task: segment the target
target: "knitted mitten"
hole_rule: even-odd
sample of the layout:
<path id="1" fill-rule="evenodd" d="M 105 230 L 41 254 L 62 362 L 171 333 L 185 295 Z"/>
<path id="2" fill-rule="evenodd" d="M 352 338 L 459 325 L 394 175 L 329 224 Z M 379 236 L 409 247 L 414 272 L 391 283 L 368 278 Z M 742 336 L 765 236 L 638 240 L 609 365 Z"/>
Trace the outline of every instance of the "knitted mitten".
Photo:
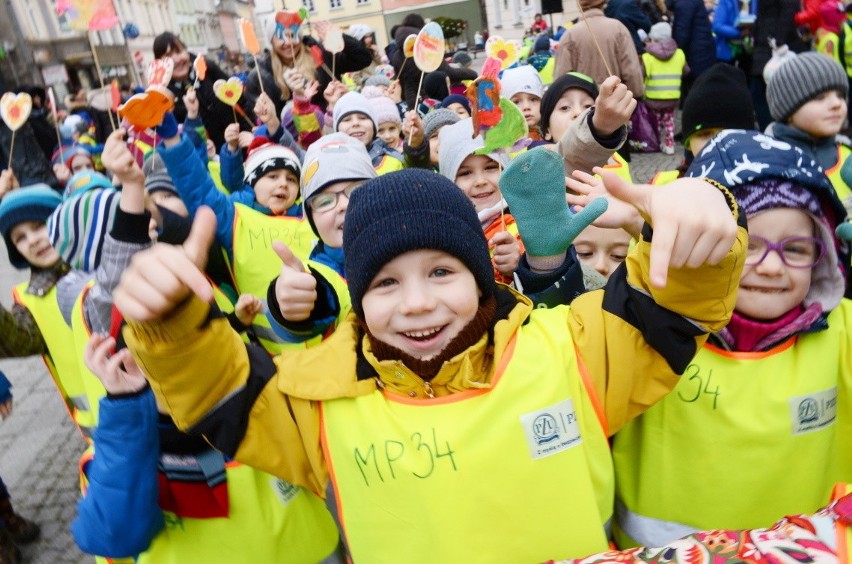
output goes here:
<path id="1" fill-rule="evenodd" d="M 535 257 L 551 257 L 563 254 L 579 233 L 606 211 L 608 202 L 603 198 L 597 198 L 577 214 L 571 212 L 565 198 L 565 171 L 562 157 L 557 152 L 544 148 L 537 148 L 518 154 L 500 177 L 499 186 L 512 214 L 516 220 L 520 234 L 528 255 Z"/>
<path id="2" fill-rule="evenodd" d="M 836 234 L 839 239 L 852 242 L 852 222 L 846 221 L 848 222 L 841 223 L 836 229 Z"/>
<path id="3" fill-rule="evenodd" d="M 165 112 L 162 123 L 155 128 L 157 135 L 164 139 L 168 139 L 178 134 L 178 123 L 173 113 L 171 112 Z"/>

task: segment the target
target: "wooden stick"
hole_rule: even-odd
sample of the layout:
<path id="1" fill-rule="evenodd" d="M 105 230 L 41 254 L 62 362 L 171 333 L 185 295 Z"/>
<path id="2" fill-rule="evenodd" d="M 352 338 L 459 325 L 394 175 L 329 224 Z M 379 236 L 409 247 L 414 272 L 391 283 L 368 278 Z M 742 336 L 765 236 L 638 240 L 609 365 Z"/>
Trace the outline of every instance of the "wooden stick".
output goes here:
<path id="1" fill-rule="evenodd" d="M 263 94 L 265 94 L 265 89 L 263 83 L 262 76 L 262 72 L 261 74 L 260 69 L 258 61 L 257 56 L 253 54 L 253 56 L 255 63 L 255 68 L 258 69 L 258 82 L 259 82 L 262 93 Z"/>
<path id="2" fill-rule="evenodd" d="M 97 54 L 96 48 L 92 39 L 92 32 L 87 30 L 87 35 L 92 52 L 98 75 L 102 92 L 105 90 L 105 86 L 102 69 L 100 65 L 99 58 Z M 111 108 L 107 111 L 113 131 L 118 128 L 114 120 L 113 114 Z"/>
<path id="3" fill-rule="evenodd" d="M 613 73 L 609 66 L 602 50 L 595 35 L 592 30 L 591 27 L 586 18 L 585 13 L 581 5 L 580 0 L 577 0 L 577 4 L 582 18 L 592 38 L 597 50 L 600 55 L 609 76 L 613 76 Z"/>
<path id="4" fill-rule="evenodd" d="M 336 53 L 332 53 L 332 75 L 333 81 L 336 74 Z"/>
<path id="5" fill-rule="evenodd" d="M 424 71 L 421 71 L 421 74 L 416 94 L 415 99 L 413 111 L 417 112 L 418 102 L 419 104 L 420 91 L 423 81 L 425 73 Z M 410 146 L 413 134 L 413 129 L 409 132 L 409 138 L 408 143 Z"/>
<path id="6" fill-rule="evenodd" d="M 15 137 L 16 133 L 17 130 L 13 130 L 12 133 L 11 145 L 10 149 L 9 160 L 7 168 L 13 171 L 12 166 L 12 165 L 14 150 Z M 61 147 L 60 145 L 60 149 L 61 151 Z"/>
<path id="7" fill-rule="evenodd" d="M 239 123 L 238 122 L 236 111 L 234 106 L 232 106 L 233 118 L 235 123 Z"/>

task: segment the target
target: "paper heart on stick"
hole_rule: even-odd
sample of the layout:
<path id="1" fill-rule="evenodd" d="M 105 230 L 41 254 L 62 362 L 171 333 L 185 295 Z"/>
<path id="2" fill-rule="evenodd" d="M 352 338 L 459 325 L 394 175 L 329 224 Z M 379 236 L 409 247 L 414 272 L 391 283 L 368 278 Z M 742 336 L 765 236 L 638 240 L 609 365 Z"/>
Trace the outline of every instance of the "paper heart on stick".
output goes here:
<path id="1" fill-rule="evenodd" d="M 323 45 L 328 52 L 333 53 L 340 53 L 344 48 L 343 31 L 337 26 L 332 23 L 327 29 Z"/>
<path id="2" fill-rule="evenodd" d="M 251 21 L 245 18 L 240 18 L 239 23 L 240 37 L 245 48 L 251 55 L 257 55 L 260 51 L 260 47 L 258 39 L 255 32 L 254 26 Z"/>
<path id="3" fill-rule="evenodd" d="M 445 45 L 443 31 L 439 24 L 435 22 L 430 22 L 423 27 L 418 34 L 415 43 L 413 56 L 417 67 L 423 72 L 431 72 L 437 69 L 443 61 L 444 57 Z"/>
<path id="4" fill-rule="evenodd" d="M 198 55 L 193 63 L 193 67 L 195 71 L 197 79 L 202 81 L 206 78 L 207 70 L 207 66 L 206 59 L 204 56 Z"/>
<path id="5" fill-rule="evenodd" d="M 156 127 L 161 123 L 166 112 L 171 111 L 174 106 L 174 99 L 170 92 L 163 92 L 158 87 L 133 96 L 118 109 L 119 115 L 138 130 L 142 130 Z"/>
<path id="6" fill-rule="evenodd" d="M 227 81 L 221 79 L 216 81 L 213 86 L 214 88 L 214 92 L 218 99 L 229 106 L 234 107 L 239 100 L 243 92 L 243 83 L 237 77 L 230 77 Z"/>
<path id="7" fill-rule="evenodd" d="M 147 74 L 147 81 L 149 86 L 156 86 L 167 87 L 172 76 L 174 64 L 170 57 L 154 60 L 148 65 Z"/>
<path id="8" fill-rule="evenodd" d="M 27 121 L 32 109 L 32 99 L 30 95 L 26 93 L 14 94 L 8 91 L 0 99 L 0 116 L 12 132 L 17 130 Z"/>

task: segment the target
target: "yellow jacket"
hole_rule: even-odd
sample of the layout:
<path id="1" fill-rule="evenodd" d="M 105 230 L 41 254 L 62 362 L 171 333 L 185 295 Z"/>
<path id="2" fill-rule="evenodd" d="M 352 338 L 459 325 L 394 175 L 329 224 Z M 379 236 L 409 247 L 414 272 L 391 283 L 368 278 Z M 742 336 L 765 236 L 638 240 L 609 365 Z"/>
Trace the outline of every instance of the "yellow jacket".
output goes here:
<path id="1" fill-rule="evenodd" d="M 124 331 L 129 347 L 148 376 L 159 403 L 168 407 L 178 427 L 200 433 L 230 457 L 322 494 L 330 481 L 320 442 L 319 401 L 364 395 L 379 387 L 413 397 L 425 397 L 424 381 L 398 361 L 377 361 L 351 314 L 323 344 L 306 350 L 289 351 L 271 361 L 265 354 L 246 347 L 219 312 L 193 296 L 167 319 L 149 323 L 130 323 Z M 719 265 L 688 269 L 671 269 L 665 290 L 649 286 L 650 242 L 640 240 L 606 290 L 593 291 L 576 298 L 569 307 L 559 306 L 565 325 L 588 372 L 611 435 L 668 393 L 710 332 L 716 332 L 727 324 L 736 301 L 736 291 L 747 242 L 747 231 L 741 226 L 733 248 Z M 492 343 L 486 337 L 444 365 L 430 384 L 436 396 L 442 396 L 473 388 L 488 388 L 497 366 L 503 361 L 508 341 L 536 311 L 528 299 L 501 285 L 498 298 L 515 301 L 494 326 Z M 629 320 L 640 317 L 635 326 Z"/>

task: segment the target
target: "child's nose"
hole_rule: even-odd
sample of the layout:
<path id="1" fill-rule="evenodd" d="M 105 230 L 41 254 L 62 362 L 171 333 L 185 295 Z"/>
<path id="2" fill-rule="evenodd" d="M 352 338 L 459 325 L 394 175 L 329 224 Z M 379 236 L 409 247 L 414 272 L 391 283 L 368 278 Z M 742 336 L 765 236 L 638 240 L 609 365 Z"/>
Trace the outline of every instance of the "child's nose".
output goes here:
<path id="1" fill-rule="evenodd" d="M 762 262 L 756 265 L 756 271 L 761 274 L 768 275 L 775 275 L 784 271 L 786 265 L 784 263 L 780 254 L 775 250 L 771 250 L 767 255 Z"/>
<path id="2" fill-rule="evenodd" d="M 400 306 L 401 313 L 408 315 L 417 314 L 431 311 L 435 306 L 435 299 L 429 291 L 420 284 L 410 284 L 403 284 L 403 294 Z"/>

